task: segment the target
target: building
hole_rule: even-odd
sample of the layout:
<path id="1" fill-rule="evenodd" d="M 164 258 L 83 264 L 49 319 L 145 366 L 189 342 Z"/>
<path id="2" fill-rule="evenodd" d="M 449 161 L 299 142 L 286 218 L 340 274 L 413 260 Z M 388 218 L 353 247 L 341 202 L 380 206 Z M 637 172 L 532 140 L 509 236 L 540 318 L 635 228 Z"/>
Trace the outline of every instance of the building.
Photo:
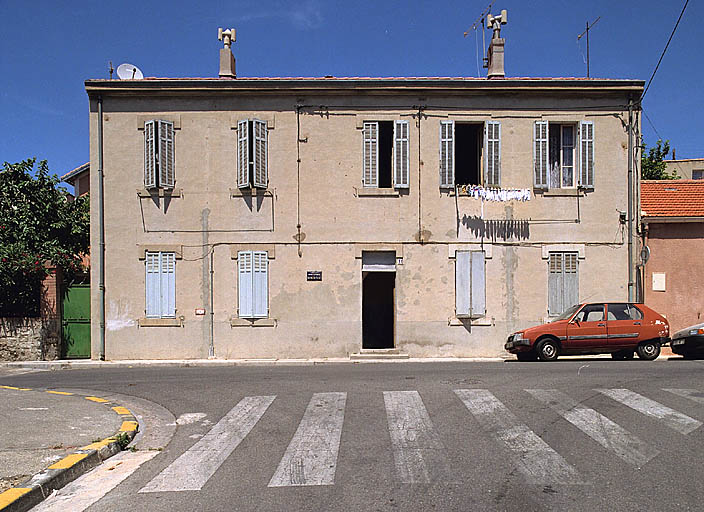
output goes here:
<path id="1" fill-rule="evenodd" d="M 680 179 L 691 180 L 689 179 L 699 180 L 704 179 L 704 158 L 694 158 L 692 159 L 680 159 L 664 160 L 666 167 L 666 172 L 671 175 L 676 174 Z"/>
<path id="2" fill-rule="evenodd" d="M 74 197 L 80 197 L 90 192 L 90 161 L 75 168 L 62 176 L 61 177 L 61 181 L 65 182 L 74 187 Z"/>
<path id="3" fill-rule="evenodd" d="M 413 356 L 495 356 L 503 353 L 504 338 L 513 330 L 543 322 L 579 300 L 627 300 L 629 272 L 625 218 L 628 207 L 628 103 L 642 94 L 643 81 L 565 78 L 504 78 L 502 45 L 494 49 L 490 78 L 237 78 L 229 45 L 221 51 L 221 77 L 188 79 L 88 80 L 85 85 L 90 101 L 91 159 L 93 356 L 109 358 L 325 358 L 386 351 Z M 104 305 L 95 248 L 101 246 L 100 212 L 104 217 Z"/>
<path id="4" fill-rule="evenodd" d="M 701 255 L 704 250 L 704 180 L 655 180 L 641 182 L 641 207 L 643 243 L 649 256 L 643 270 L 644 302 L 668 317 L 673 332 L 703 321 L 704 307 L 698 298 L 704 293 L 704 277 Z"/>

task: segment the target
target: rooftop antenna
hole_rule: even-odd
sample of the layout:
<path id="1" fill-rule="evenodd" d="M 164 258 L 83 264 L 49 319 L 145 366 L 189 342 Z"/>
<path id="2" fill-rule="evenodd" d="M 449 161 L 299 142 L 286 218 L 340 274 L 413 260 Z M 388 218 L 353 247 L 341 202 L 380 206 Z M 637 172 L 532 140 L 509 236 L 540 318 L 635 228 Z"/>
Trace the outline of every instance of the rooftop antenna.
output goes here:
<path id="1" fill-rule="evenodd" d="M 223 41 L 224 47 L 228 49 L 231 48 L 231 43 L 236 40 L 236 32 L 234 28 L 223 30 L 222 28 L 218 28 L 218 40 Z"/>
<path id="2" fill-rule="evenodd" d="M 463 33 L 466 38 L 470 31 L 474 30 L 476 36 L 476 30 L 481 23 L 482 29 L 482 48 L 486 48 L 484 31 L 485 23 L 485 17 L 490 11 L 495 1 L 496 0 L 492 0 L 487 7 L 486 7 L 468 30 Z M 476 49 L 477 55 L 477 74 L 479 77 L 480 71 L 479 72 L 478 58 L 479 52 L 478 48 Z M 487 67 L 488 63 L 486 57 L 483 57 L 483 67 Z"/>
<path id="3" fill-rule="evenodd" d="M 118 77 L 122 80 L 129 79 L 143 79 L 143 74 L 141 70 L 136 66 L 128 63 L 124 63 L 119 65 L 117 69 L 117 73 Z"/>
<path id="4" fill-rule="evenodd" d="M 587 60 L 587 78 L 591 77 L 590 76 L 590 70 L 589 35 L 589 30 L 599 21 L 600 17 L 599 15 L 591 24 L 588 21 L 586 24 L 586 29 L 576 38 L 578 42 L 582 37 L 586 35 Z"/>
<path id="5" fill-rule="evenodd" d="M 109 61 L 109 70 L 110 80 L 114 79 L 113 78 L 113 74 L 114 70 L 113 66 L 112 61 Z"/>

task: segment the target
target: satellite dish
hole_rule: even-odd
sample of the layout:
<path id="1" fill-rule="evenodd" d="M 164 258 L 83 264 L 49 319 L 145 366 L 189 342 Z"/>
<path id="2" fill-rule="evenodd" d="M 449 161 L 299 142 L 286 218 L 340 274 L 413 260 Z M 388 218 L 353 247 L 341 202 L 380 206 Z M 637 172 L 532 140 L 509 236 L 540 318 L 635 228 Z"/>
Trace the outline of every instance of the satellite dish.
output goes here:
<path id="1" fill-rule="evenodd" d="M 118 66 L 117 70 L 117 74 L 120 79 L 143 79 L 143 74 L 140 69 L 136 66 L 128 63 L 123 63 Z"/>

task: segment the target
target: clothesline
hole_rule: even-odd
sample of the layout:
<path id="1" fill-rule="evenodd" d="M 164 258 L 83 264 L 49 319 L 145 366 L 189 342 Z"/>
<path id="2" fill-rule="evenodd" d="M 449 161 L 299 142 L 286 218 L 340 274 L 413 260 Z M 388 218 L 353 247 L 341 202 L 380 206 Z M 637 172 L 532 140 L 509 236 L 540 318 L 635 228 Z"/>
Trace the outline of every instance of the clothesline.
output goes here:
<path id="1" fill-rule="evenodd" d="M 530 189 L 502 189 L 486 188 L 481 186 L 465 185 L 458 185 L 458 193 L 477 199 L 481 199 L 485 201 L 494 201 L 498 202 L 517 201 L 525 202 L 531 200 L 531 194 Z"/>

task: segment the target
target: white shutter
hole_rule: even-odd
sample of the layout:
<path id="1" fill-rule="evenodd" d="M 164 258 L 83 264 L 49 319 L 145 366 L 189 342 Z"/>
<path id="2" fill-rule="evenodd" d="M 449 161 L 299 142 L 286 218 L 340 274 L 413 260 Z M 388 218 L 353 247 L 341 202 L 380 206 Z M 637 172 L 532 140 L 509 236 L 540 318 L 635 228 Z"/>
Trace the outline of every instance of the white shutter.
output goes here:
<path id="1" fill-rule="evenodd" d="M 534 128 L 534 187 L 541 188 L 548 189 L 548 184 L 548 123 L 547 121 L 536 121 Z"/>
<path id="2" fill-rule="evenodd" d="M 145 122 L 144 133 L 144 186 L 148 189 L 157 187 L 156 178 L 156 168 L 155 133 L 157 126 L 157 122 L 153 120 Z"/>
<path id="3" fill-rule="evenodd" d="M 500 137 L 501 129 L 500 122 L 494 121 L 487 121 L 485 124 L 484 134 L 485 176 L 485 186 L 500 186 Z"/>
<path id="4" fill-rule="evenodd" d="M 379 127 L 378 122 L 365 122 L 363 128 L 363 187 L 378 187 L 378 135 Z"/>
<path id="5" fill-rule="evenodd" d="M 252 318 L 253 314 L 253 299 L 252 295 L 253 285 L 253 256 L 252 251 L 242 251 L 238 253 L 238 283 L 239 305 L 239 318 Z"/>
<path id="6" fill-rule="evenodd" d="M 397 188 L 409 188 L 409 125 L 408 121 L 395 121 L 394 126 L 394 151 L 393 155 L 394 177 L 394 186 Z"/>
<path id="7" fill-rule="evenodd" d="M 261 188 L 266 188 L 268 184 L 267 159 L 267 122 L 255 119 L 253 122 L 254 150 L 253 160 L 254 164 L 254 187 Z"/>
<path id="8" fill-rule="evenodd" d="M 253 254 L 253 307 L 252 316 L 256 318 L 264 318 L 268 317 L 268 257 L 267 252 L 261 251 L 255 251 Z"/>
<path id="9" fill-rule="evenodd" d="M 564 286 L 563 295 L 563 310 L 564 310 L 573 305 L 578 303 L 578 253 L 564 253 L 564 275 L 563 282 Z"/>
<path id="10" fill-rule="evenodd" d="M 580 161 L 579 184 L 584 187 L 589 188 L 594 188 L 594 129 L 593 122 L 589 121 L 582 121 L 580 124 Z"/>
<path id="11" fill-rule="evenodd" d="M 149 318 L 157 318 L 161 316 L 160 287 L 160 253 L 156 252 L 147 252 L 145 259 L 145 268 L 146 272 L 145 279 L 145 288 L 146 316 Z"/>
<path id="12" fill-rule="evenodd" d="M 472 251 L 471 255 L 471 303 L 470 314 L 472 318 L 482 317 L 486 315 L 486 287 L 485 264 L 485 255 L 483 251 Z"/>
<path id="13" fill-rule="evenodd" d="M 555 317 L 564 311 L 563 298 L 564 281 L 563 266 L 563 253 L 549 253 L 548 298 L 548 314 Z"/>
<path id="14" fill-rule="evenodd" d="M 454 121 L 440 121 L 440 188 L 454 187 L 455 182 L 454 177 L 455 166 L 454 157 Z"/>
<path id="15" fill-rule="evenodd" d="M 161 317 L 175 318 L 175 253 L 171 252 L 162 252 L 161 257 L 160 294 L 161 312 Z"/>
<path id="16" fill-rule="evenodd" d="M 250 159 L 249 150 L 249 134 L 248 132 L 249 124 L 248 120 L 240 120 L 238 123 L 238 132 L 237 137 L 238 141 L 237 146 L 237 182 L 238 188 L 246 188 L 250 186 L 249 175 L 249 163 Z"/>
<path id="17" fill-rule="evenodd" d="M 456 317 L 461 318 L 469 318 L 470 312 L 471 254 L 469 251 L 456 251 L 455 266 L 456 275 L 455 292 L 456 296 L 455 313 Z"/>
<path id="18" fill-rule="evenodd" d="M 159 131 L 159 155 L 158 159 L 159 165 L 159 186 L 165 188 L 174 188 L 174 126 L 172 122 L 164 121 L 158 121 Z"/>

